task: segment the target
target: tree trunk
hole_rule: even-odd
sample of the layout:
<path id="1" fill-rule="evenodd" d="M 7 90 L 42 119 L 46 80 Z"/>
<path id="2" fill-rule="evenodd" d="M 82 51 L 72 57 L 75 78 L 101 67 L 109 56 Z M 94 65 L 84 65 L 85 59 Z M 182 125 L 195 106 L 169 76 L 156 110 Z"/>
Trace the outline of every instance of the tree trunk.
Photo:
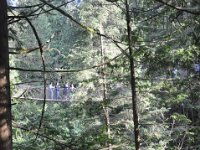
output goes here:
<path id="1" fill-rule="evenodd" d="M 140 143 L 139 126 L 139 119 L 138 115 L 137 100 L 136 88 L 135 73 L 135 68 L 134 63 L 133 52 L 132 45 L 134 41 L 132 41 L 131 36 L 131 27 L 130 23 L 131 23 L 130 13 L 128 0 L 125 0 L 126 10 L 126 17 L 127 27 L 128 43 L 129 53 L 130 69 L 130 74 L 131 78 L 130 82 L 131 86 L 132 100 L 133 117 L 134 127 L 135 144 L 135 149 L 138 150 L 140 149 Z"/>
<path id="2" fill-rule="evenodd" d="M 111 133 L 110 128 L 110 122 L 109 111 L 107 105 L 108 104 L 107 101 L 107 87 L 106 82 L 105 67 L 104 62 L 105 64 L 105 51 L 103 42 L 103 38 L 104 37 L 100 36 L 101 52 L 101 64 L 103 64 L 101 69 L 101 73 L 102 77 L 101 75 L 103 81 L 102 83 L 103 99 L 103 107 L 105 116 L 105 120 L 107 132 L 108 137 L 109 141 L 111 137 L 110 133 L 111 135 L 110 131 Z M 110 141 L 107 142 L 108 150 L 112 150 L 112 146 L 110 142 Z M 102 25 L 100 28 L 100 33 L 103 34 L 104 34 L 104 31 Z"/>
<path id="3" fill-rule="evenodd" d="M 10 91 L 9 72 L 9 63 L 8 44 L 8 39 L 7 20 L 7 5 L 6 0 L 0 0 L 0 150 L 11 150 L 12 148 L 12 142 L 11 115 L 11 106 Z"/>

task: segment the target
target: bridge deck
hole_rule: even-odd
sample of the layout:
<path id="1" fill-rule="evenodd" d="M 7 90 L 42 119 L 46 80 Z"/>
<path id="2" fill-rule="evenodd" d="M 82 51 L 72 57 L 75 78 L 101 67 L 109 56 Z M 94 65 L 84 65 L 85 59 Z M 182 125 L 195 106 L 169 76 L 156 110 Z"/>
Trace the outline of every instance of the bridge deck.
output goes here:
<path id="1" fill-rule="evenodd" d="M 12 99 L 18 99 L 29 100 L 40 101 L 44 101 L 44 99 L 35 98 L 29 97 L 12 97 Z M 62 99 L 46 99 L 47 102 L 72 102 L 70 100 Z"/>
<path id="2" fill-rule="evenodd" d="M 19 90 L 20 92 L 13 94 L 15 95 L 11 98 L 17 99 L 15 98 L 20 99 L 32 100 L 43 101 L 44 99 L 44 88 L 38 87 L 27 87 Z M 46 88 L 46 101 L 53 102 L 69 102 L 71 98 L 70 97 L 72 96 L 73 92 L 69 91 L 64 93 L 64 88 L 60 88 L 59 92 L 59 96 L 56 94 L 58 94 L 55 90 L 54 88 L 51 94 L 51 92 L 49 88 Z"/>

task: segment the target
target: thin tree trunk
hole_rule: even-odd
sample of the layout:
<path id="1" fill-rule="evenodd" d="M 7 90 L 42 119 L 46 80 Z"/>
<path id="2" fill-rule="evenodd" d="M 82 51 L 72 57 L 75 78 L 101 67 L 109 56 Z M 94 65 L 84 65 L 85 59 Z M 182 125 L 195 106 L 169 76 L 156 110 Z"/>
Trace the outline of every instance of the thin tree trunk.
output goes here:
<path id="1" fill-rule="evenodd" d="M 111 134 L 110 131 L 110 120 L 109 113 L 107 105 L 107 91 L 106 80 L 105 69 L 105 65 L 103 65 L 102 68 L 101 72 L 102 76 L 103 84 L 102 82 L 103 98 L 104 104 L 103 102 L 103 107 L 105 115 L 105 119 L 107 131 L 108 138 L 110 141 L 111 136 L 109 135 Z M 104 37 L 100 36 L 101 52 L 101 64 L 104 64 L 105 60 L 104 61 L 105 57 L 105 51 L 103 42 L 103 38 Z M 107 144 L 108 145 L 108 149 L 111 150 L 112 150 L 112 146 L 109 140 Z M 101 25 L 100 32 L 102 34 L 104 34 L 103 29 L 103 28 Z"/>
<path id="2" fill-rule="evenodd" d="M 11 150 L 12 148 L 12 141 L 11 122 L 11 106 L 10 91 L 9 72 L 9 63 L 8 44 L 8 39 L 7 20 L 7 5 L 6 0 L 0 0 L 0 150 Z"/>
<path id="3" fill-rule="evenodd" d="M 136 88 L 135 73 L 134 63 L 133 52 L 132 45 L 134 41 L 132 41 L 131 36 L 131 20 L 130 15 L 129 4 L 128 0 L 125 0 L 126 10 L 126 18 L 127 26 L 128 42 L 129 53 L 130 69 L 130 73 L 131 79 L 130 81 L 131 85 L 132 101 L 133 116 L 134 128 L 135 144 L 135 149 L 138 150 L 140 149 L 140 143 L 139 126 L 139 119 L 138 115 L 137 100 Z"/>

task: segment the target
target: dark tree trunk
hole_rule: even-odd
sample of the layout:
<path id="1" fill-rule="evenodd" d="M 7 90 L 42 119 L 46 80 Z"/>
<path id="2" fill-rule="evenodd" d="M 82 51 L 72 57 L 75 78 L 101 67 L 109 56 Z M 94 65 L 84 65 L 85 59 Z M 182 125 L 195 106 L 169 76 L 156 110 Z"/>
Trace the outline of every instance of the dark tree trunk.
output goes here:
<path id="1" fill-rule="evenodd" d="M 138 113 L 137 100 L 136 87 L 135 74 L 135 70 L 133 54 L 133 50 L 132 48 L 134 41 L 132 41 L 131 36 L 131 27 L 130 23 L 131 23 L 130 13 L 128 0 L 125 0 L 126 10 L 126 16 L 127 28 L 128 42 L 129 54 L 130 70 L 130 74 L 131 78 L 130 82 L 131 86 L 132 100 L 133 117 L 134 127 L 135 144 L 135 149 L 138 150 L 140 149 L 140 143 L 139 126 L 139 120 Z"/>
<path id="2" fill-rule="evenodd" d="M 9 72 L 9 63 L 8 44 L 8 39 L 7 20 L 7 7 L 6 0 L 0 0 L 0 150 L 10 150 L 12 149 L 12 145 L 11 118 L 11 106 L 10 91 Z"/>

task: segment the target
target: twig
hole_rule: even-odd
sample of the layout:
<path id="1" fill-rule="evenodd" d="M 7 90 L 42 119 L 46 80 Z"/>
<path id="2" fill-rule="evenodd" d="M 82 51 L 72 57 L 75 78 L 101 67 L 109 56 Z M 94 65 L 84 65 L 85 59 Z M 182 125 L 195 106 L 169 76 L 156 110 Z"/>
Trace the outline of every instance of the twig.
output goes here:
<path id="1" fill-rule="evenodd" d="M 192 11 L 186 8 L 184 8 L 176 6 L 173 5 L 168 3 L 169 2 L 165 2 L 162 0 L 154 0 L 161 3 L 174 9 L 185 12 L 195 15 L 200 15 L 200 11 Z"/>

